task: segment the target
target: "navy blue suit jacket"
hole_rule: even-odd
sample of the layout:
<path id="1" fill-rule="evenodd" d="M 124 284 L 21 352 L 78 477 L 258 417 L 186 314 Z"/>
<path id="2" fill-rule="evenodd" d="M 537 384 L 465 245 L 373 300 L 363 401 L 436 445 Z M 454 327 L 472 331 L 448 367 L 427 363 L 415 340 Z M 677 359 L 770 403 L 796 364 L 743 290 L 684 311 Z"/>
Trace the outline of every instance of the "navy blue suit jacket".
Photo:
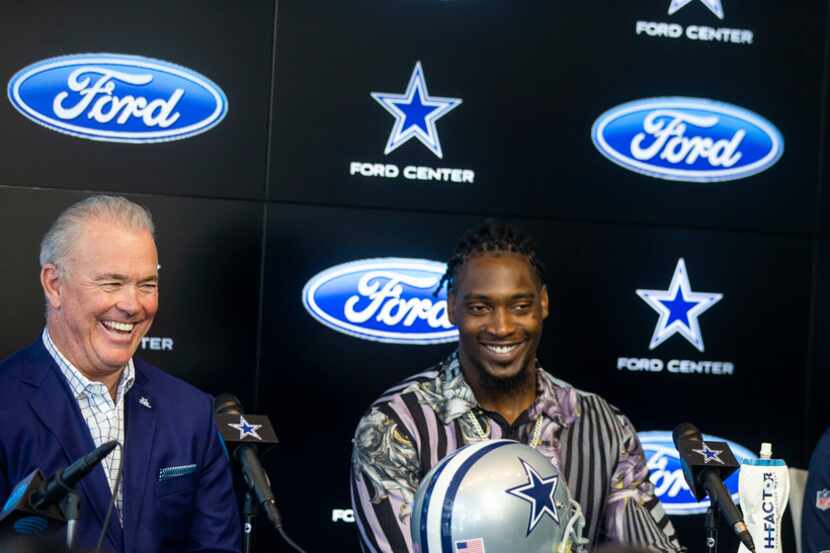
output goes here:
<path id="1" fill-rule="evenodd" d="M 125 451 L 122 457 L 123 529 L 114 513 L 107 529 L 103 550 L 124 553 L 238 552 L 240 548 L 240 519 L 233 490 L 229 462 L 214 423 L 212 398 L 186 383 L 141 360 L 135 359 L 135 382 L 125 397 Z M 66 380 L 39 338 L 35 344 L 0 362 L 0 506 L 17 482 L 36 469 L 41 469 L 47 477 L 96 447 Z M 78 546 L 92 551 L 101 530 L 111 496 L 103 467 L 99 465 L 79 483 L 81 520 L 78 526 Z M 194 465 L 197 470 L 183 476 L 160 479 L 161 468 Z M 151 406 L 142 405 L 139 398 L 146 398 Z"/>
<path id="2" fill-rule="evenodd" d="M 816 553 L 830 549 L 830 509 L 827 502 L 830 491 L 830 429 L 827 429 L 820 439 L 811 457 L 803 502 L 802 519 L 802 553 Z"/>

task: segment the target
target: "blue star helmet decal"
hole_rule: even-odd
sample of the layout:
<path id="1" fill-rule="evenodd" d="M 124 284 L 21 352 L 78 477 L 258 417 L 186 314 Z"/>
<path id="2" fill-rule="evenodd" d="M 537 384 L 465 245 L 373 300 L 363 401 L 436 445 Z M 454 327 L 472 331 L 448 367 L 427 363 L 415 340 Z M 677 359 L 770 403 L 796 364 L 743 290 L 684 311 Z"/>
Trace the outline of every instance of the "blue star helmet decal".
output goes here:
<path id="1" fill-rule="evenodd" d="M 710 448 L 709 445 L 703 442 L 703 449 L 693 449 L 693 451 L 703 456 L 705 464 L 708 464 L 710 460 L 724 465 L 724 461 L 720 459 L 719 455 L 724 452 L 721 450 L 715 450 Z"/>
<path id="2" fill-rule="evenodd" d="M 227 425 L 240 431 L 239 439 L 241 440 L 249 436 L 262 441 L 262 437 L 257 432 L 258 429 L 262 427 L 262 425 L 249 423 L 241 414 L 239 424 L 228 423 Z"/>
<path id="3" fill-rule="evenodd" d="M 519 458 L 528 479 L 527 483 L 507 490 L 505 492 L 531 504 L 527 533 L 528 537 L 542 519 L 545 514 L 551 517 L 556 524 L 560 523 L 554 496 L 559 480 L 559 475 L 554 475 L 547 478 L 542 478 L 530 464 Z"/>
<path id="4" fill-rule="evenodd" d="M 462 103 L 462 99 L 432 96 L 429 95 L 421 63 L 419 60 L 414 68 L 405 92 L 401 94 L 378 92 L 371 92 L 371 97 L 396 118 L 383 154 L 387 155 L 412 138 L 416 138 L 439 158 L 443 158 L 442 150 L 435 123 L 439 119 Z"/>
<path id="5" fill-rule="evenodd" d="M 637 295 L 647 303 L 660 315 L 648 349 L 654 349 L 670 337 L 678 333 L 700 351 L 704 351 L 703 340 L 699 325 L 698 318 L 705 311 L 722 299 L 723 295 L 719 293 L 692 292 L 684 260 L 680 258 L 677 264 L 668 290 L 650 290 L 640 289 L 636 290 Z"/>
<path id="6" fill-rule="evenodd" d="M 700 0 L 708 9 L 720 19 L 724 19 L 724 13 L 721 0 Z M 671 0 L 671 2 L 668 10 L 668 14 L 671 15 L 678 11 L 694 0 Z"/>

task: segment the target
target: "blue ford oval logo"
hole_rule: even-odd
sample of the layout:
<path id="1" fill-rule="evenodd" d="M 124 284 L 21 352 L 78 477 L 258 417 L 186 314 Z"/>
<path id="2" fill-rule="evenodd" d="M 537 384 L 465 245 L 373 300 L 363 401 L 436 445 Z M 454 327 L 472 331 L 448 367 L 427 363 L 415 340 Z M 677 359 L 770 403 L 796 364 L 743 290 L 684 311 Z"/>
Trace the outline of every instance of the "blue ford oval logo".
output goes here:
<path id="1" fill-rule="evenodd" d="M 117 54 L 83 54 L 50 58 L 28 66 L 16 73 L 9 82 L 7 92 L 12 105 L 27 118 L 52 130 L 86 139 L 116 142 L 157 142 L 183 139 L 202 133 L 217 125 L 227 115 L 228 103 L 223 91 L 209 79 L 189 69 L 160 60 Z"/>
<path id="2" fill-rule="evenodd" d="M 638 433 L 646 457 L 650 480 L 655 486 L 656 493 L 668 515 L 687 515 L 704 513 L 710 505 L 708 498 L 698 502 L 692 494 L 685 480 L 679 456 L 673 442 L 672 433 L 668 431 L 647 431 Z M 757 459 L 756 455 L 748 449 L 731 441 L 715 436 L 704 434 L 704 440 L 726 442 L 739 462 L 743 459 Z M 739 501 L 738 486 L 739 469 L 726 480 L 725 484 L 734 501 Z"/>
<path id="3" fill-rule="evenodd" d="M 784 142 L 781 134 L 775 126 L 761 116 L 731 104 L 704 99 L 677 97 L 666 97 L 640 100 L 620 105 L 602 114 L 592 126 L 592 140 L 597 149 L 611 161 L 627 169 L 649 176 L 672 180 L 704 182 L 725 181 L 743 178 L 762 172 L 777 162 L 783 154 Z"/>
<path id="4" fill-rule="evenodd" d="M 445 286 L 436 298 L 432 295 L 446 269 L 446 264 L 426 260 L 398 258 L 381 258 L 356 261 L 335 266 L 316 275 L 308 281 L 303 290 L 302 297 L 306 310 L 321 323 L 335 330 L 361 339 L 400 344 L 432 344 L 456 341 L 458 334 L 457 329 L 448 320 Z"/>

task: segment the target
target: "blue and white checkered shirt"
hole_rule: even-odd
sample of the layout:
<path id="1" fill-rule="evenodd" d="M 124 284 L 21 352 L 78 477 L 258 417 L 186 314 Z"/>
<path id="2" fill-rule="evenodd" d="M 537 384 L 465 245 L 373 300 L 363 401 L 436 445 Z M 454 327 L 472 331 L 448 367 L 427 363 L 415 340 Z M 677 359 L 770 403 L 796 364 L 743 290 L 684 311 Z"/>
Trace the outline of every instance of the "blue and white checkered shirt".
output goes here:
<path id="1" fill-rule="evenodd" d="M 119 380 L 115 402 L 114 403 L 107 388 L 103 383 L 92 381 L 86 377 L 64 357 L 52 341 L 47 329 L 44 328 L 42 338 L 44 345 L 55 361 L 66 379 L 78 404 L 96 447 L 110 440 L 117 440 L 124 445 L 125 434 L 124 415 L 124 397 L 134 383 L 135 373 L 133 361 L 130 359 Z M 103 461 L 104 467 L 111 493 L 114 488 L 121 462 L 122 448 L 116 448 Z M 123 524 L 122 510 L 123 502 L 123 484 L 118 491 L 116 502 L 119 521 Z"/>

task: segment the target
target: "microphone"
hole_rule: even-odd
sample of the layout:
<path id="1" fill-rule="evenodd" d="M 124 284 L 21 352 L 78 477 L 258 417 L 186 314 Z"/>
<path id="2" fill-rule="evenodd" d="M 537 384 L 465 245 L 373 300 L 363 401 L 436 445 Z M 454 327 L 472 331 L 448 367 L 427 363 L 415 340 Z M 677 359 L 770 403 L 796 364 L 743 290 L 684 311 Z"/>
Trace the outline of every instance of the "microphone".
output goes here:
<path id="1" fill-rule="evenodd" d="M 277 530 L 281 530 L 282 522 L 268 476 L 259 459 L 255 445 L 250 442 L 277 443 L 277 439 L 266 416 L 244 415 L 241 404 L 237 398 L 230 394 L 222 394 L 216 398 L 214 403 L 216 416 L 223 439 L 227 441 L 238 443 L 232 456 L 240 464 L 245 482 L 253 492 L 258 503 L 263 509 L 268 519 Z M 227 426 L 238 431 L 228 430 Z"/>
<path id="2" fill-rule="evenodd" d="M 70 493 L 73 487 L 99 463 L 119 444 L 116 440 L 105 443 L 46 480 L 40 469 L 34 470 L 16 484 L 0 510 L 0 537 L 18 534 L 39 534 L 50 533 L 57 530 L 66 522 L 71 529 L 77 521 L 76 502 L 62 502 Z"/>
<path id="3" fill-rule="evenodd" d="M 113 440 L 103 444 L 81 458 L 62 471 L 55 474 L 47 480 L 44 485 L 30 496 L 30 505 L 36 509 L 42 509 L 47 506 L 55 504 L 61 501 L 81 479 L 85 476 L 117 446 L 118 442 Z"/>
<path id="4" fill-rule="evenodd" d="M 698 501 L 702 500 L 704 495 L 708 494 L 712 502 L 717 504 L 724 519 L 740 540 L 750 551 L 755 552 L 754 542 L 741 515 L 722 481 L 729 477 L 740 466 L 728 446 L 725 442 L 705 442 L 700 431 L 692 423 L 682 423 L 673 430 L 673 439 L 682 463 L 684 475 L 689 486 Z"/>

